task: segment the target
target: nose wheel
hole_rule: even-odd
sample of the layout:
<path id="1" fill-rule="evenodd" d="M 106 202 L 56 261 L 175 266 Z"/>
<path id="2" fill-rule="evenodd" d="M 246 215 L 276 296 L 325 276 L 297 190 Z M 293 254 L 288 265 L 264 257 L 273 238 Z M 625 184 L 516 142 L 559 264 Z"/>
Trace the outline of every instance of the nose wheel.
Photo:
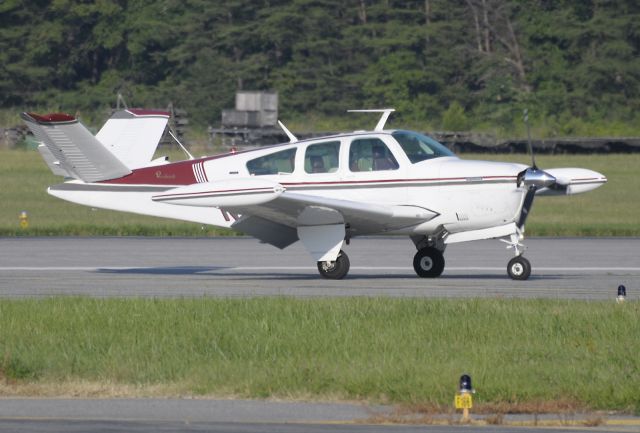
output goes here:
<path id="1" fill-rule="evenodd" d="M 350 266 L 350 262 L 347 255 L 341 250 L 338 255 L 335 261 L 325 261 L 317 262 L 317 267 L 320 274 L 323 278 L 330 279 L 340 279 L 344 278 L 347 274 L 349 270 Z"/>
<path id="2" fill-rule="evenodd" d="M 531 264 L 527 259 L 520 255 L 515 257 L 508 262 L 507 269 L 508 274 L 512 280 L 527 280 L 531 273 Z"/>

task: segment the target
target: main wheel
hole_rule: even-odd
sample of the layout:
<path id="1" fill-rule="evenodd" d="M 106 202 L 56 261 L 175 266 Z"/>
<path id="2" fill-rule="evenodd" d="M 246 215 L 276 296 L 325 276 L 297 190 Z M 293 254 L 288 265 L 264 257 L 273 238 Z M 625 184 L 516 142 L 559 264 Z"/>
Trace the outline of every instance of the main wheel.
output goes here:
<path id="1" fill-rule="evenodd" d="M 516 256 L 508 262 L 507 270 L 509 275 L 511 279 L 518 280 L 527 280 L 531 273 L 531 264 L 527 259 L 522 256 Z"/>
<path id="2" fill-rule="evenodd" d="M 341 250 L 338 255 L 335 261 L 322 261 L 317 263 L 318 270 L 321 276 L 328 279 L 340 279 L 344 278 L 347 274 L 350 267 L 350 263 L 347 255 Z"/>
<path id="3" fill-rule="evenodd" d="M 445 261 L 442 252 L 435 248 L 431 247 L 427 247 L 419 250 L 415 255 L 413 261 L 414 270 L 418 276 L 425 278 L 432 278 L 439 277 L 443 272 L 445 265 Z"/>

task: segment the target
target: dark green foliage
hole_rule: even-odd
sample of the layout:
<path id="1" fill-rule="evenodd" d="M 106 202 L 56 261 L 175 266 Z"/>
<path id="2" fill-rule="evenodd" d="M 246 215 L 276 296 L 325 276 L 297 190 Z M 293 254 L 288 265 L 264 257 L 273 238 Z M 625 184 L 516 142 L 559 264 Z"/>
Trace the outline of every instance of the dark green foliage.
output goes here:
<path id="1" fill-rule="evenodd" d="M 5 379 L 5 381 L 26 380 L 31 380 L 38 377 L 37 370 L 20 359 L 12 357 L 9 353 L 6 353 L 3 360 L 0 360 L 0 379 Z"/>
<path id="2" fill-rule="evenodd" d="M 613 122 L 636 124 L 640 102 L 640 3 L 627 0 L 573 0 L 524 2 L 513 0 L 423 0 L 419 1 L 361 0 L 310 0 L 154 1 L 6 0 L 0 3 L 0 104 L 3 108 L 59 110 L 95 115 L 114 103 L 118 91 L 134 106 L 165 107 L 170 101 L 188 111 L 196 125 L 217 123 L 221 108 L 232 108 L 235 90 L 278 90 L 282 114 L 289 118 L 313 114 L 340 116 L 347 108 L 396 107 L 401 120 L 416 124 L 427 122 L 434 127 L 482 127 L 489 124 L 509 130 L 520 124 L 521 109 L 526 106 L 558 134 L 574 134 L 577 125 Z"/>

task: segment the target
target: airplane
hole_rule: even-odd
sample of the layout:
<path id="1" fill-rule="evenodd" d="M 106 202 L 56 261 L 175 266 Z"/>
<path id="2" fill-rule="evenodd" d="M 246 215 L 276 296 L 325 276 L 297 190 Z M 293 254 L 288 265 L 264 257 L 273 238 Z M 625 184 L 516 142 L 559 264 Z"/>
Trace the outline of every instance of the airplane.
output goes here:
<path id="1" fill-rule="evenodd" d="M 423 278 L 438 278 L 445 269 L 444 251 L 452 243 L 498 238 L 514 250 L 514 257 L 507 263 L 507 273 L 513 280 L 527 280 L 531 273 L 531 263 L 523 256 L 525 224 L 536 196 L 561 196 L 587 192 L 607 183 L 606 177 L 598 172 L 581 168 L 558 168 L 543 170 L 537 167 L 532 153 L 532 165 L 459 159 L 451 150 L 432 138 L 414 131 L 384 129 L 393 108 L 371 110 L 349 110 L 359 112 L 382 113 L 374 129 L 300 140 L 279 121 L 290 142 L 271 146 L 198 158 L 191 157 L 182 161 L 170 162 L 165 158 L 152 159 L 169 118 L 169 113 L 151 110 L 129 109 L 116 112 L 94 137 L 74 116 L 60 113 L 47 114 L 23 113 L 22 117 L 40 144 L 38 148 L 54 174 L 64 176 L 64 182 L 47 188 L 49 194 L 71 202 L 93 207 L 177 219 L 233 229 L 252 236 L 267 244 L 283 249 L 300 240 L 314 261 L 321 276 L 328 279 L 341 279 L 349 273 L 350 261 L 344 249 L 354 237 L 370 235 L 400 235 L 409 237 L 417 250 L 413 259 L 414 273 Z"/>

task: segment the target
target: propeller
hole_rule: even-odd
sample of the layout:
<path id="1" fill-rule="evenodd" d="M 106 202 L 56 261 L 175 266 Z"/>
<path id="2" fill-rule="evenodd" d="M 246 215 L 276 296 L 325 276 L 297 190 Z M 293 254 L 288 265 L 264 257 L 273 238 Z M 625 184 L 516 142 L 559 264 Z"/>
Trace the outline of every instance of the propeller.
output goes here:
<path id="1" fill-rule="evenodd" d="M 524 109 L 524 120 L 527 130 L 528 142 L 528 151 L 531 156 L 532 161 L 532 165 L 517 175 L 517 187 L 523 185 L 527 190 L 519 217 L 517 223 L 517 228 L 522 229 L 531 210 L 536 192 L 539 188 L 550 187 L 556 183 L 556 178 L 550 174 L 542 170 L 537 167 L 531 141 L 530 129 L 528 121 L 528 110 Z"/>

